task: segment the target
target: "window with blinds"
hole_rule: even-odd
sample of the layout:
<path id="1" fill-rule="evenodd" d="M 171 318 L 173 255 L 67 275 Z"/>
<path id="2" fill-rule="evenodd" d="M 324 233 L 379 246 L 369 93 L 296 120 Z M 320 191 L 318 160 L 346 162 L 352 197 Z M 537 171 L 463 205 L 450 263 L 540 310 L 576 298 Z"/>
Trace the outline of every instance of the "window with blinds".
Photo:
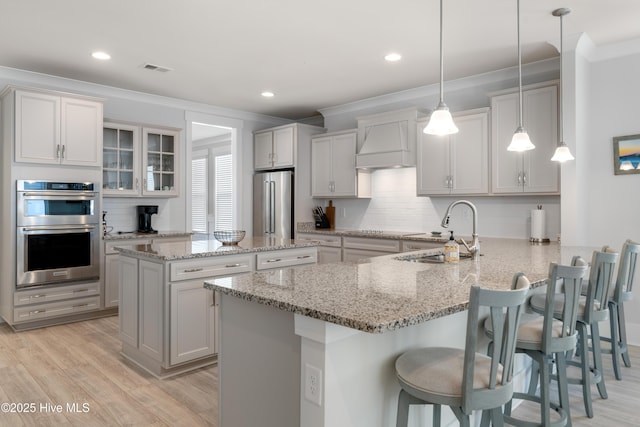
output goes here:
<path id="1" fill-rule="evenodd" d="M 192 222 L 192 232 L 208 233 L 207 225 L 208 207 L 208 187 L 207 183 L 208 169 L 207 164 L 209 159 L 205 158 L 197 158 L 192 160 L 192 166 L 191 170 L 192 176 L 191 183 L 192 181 L 192 204 L 191 208 Z"/>
<path id="2" fill-rule="evenodd" d="M 215 217 L 215 226 L 216 230 L 233 229 L 233 211 L 232 188 L 232 154 L 215 156 L 215 189 L 214 193 Z"/>

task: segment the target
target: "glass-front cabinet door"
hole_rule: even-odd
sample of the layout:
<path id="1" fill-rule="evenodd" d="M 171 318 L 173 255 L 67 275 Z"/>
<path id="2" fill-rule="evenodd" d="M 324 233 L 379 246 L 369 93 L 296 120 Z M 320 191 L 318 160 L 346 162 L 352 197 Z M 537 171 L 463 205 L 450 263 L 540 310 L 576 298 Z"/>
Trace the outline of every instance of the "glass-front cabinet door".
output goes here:
<path id="1" fill-rule="evenodd" d="M 103 126 L 103 196 L 135 196 L 140 194 L 140 185 L 139 132 L 139 127 L 122 124 L 110 123 L 105 122 Z"/>
<path id="2" fill-rule="evenodd" d="M 164 129 L 143 128 L 143 180 L 142 195 L 169 196 L 178 195 L 178 155 L 179 131 Z"/>

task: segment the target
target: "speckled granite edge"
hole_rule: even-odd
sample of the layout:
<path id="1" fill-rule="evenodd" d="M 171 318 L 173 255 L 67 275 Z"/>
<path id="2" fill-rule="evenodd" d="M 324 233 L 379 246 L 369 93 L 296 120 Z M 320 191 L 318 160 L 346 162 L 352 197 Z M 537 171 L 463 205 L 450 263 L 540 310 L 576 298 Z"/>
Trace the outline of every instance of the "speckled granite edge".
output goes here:
<path id="1" fill-rule="evenodd" d="M 109 241 L 128 240 L 150 238 L 180 237 L 190 237 L 194 234 L 190 232 L 166 231 L 165 232 L 151 233 L 129 233 L 117 234 L 117 232 L 112 234 L 106 234 L 103 238 L 104 241 Z"/>
<path id="2" fill-rule="evenodd" d="M 357 330 L 369 333 L 381 333 L 393 331 L 402 328 L 419 324 L 431 320 L 454 314 L 468 309 L 468 301 L 450 306 L 442 309 L 396 319 L 390 322 L 382 323 L 373 323 L 337 315 L 319 310 L 259 296 L 218 285 L 213 281 L 205 281 L 203 286 L 207 289 L 218 291 L 224 294 L 252 302 L 320 320 Z M 542 280 L 530 283 L 532 288 L 544 285 L 546 281 Z"/>
<path id="3" fill-rule="evenodd" d="M 395 240 L 426 241 L 440 243 L 445 243 L 449 238 L 441 236 L 437 237 L 424 233 L 399 232 L 391 231 L 384 231 L 380 233 L 358 230 L 325 229 L 299 229 L 296 231 L 300 233 L 337 236 L 360 237 Z"/>
<path id="4" fill-rule="evenodd" d="M 233 255 L 239 254 L 265 252 L 288 249 L 311 247 L 315 247 L 319 243 L 312 241 L 295 241 L 291 243 L 272 244 L 261 246 L 254 246 L 244 248 L 240 246 L 222 246 L 214 250 L 194 253 L 189 253 L 184 250 L 184 243 L 158 243 L 151 245 L 119 246 L 113 249 L 124 255 L 129 255 L 137 257 L 165 261 L 171 261 Z M 181 247 L 174 245 L 183 245 Z M 198 243 L 196 242 L 187 242 L 190 243 Z"/>

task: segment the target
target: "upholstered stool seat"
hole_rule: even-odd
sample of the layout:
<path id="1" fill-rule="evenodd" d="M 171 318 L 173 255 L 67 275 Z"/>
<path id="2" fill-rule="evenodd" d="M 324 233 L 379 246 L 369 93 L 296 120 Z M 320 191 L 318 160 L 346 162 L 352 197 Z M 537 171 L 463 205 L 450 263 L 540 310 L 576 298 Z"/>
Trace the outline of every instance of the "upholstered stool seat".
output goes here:
<path id="1" fill-rule="evenodd" d="M 467 322 L 465 349 L 441 347 L 411 349 L 398 357 L 395 364 L 396 375 L 401 388 L 398 398 L 397 427 L 406 427 L 408 423 L 410 405 L 433 405 L 433 426 L 439 426 L 441 419 L 441 405 L 449 406 L 462 426 L 470 426 L 470 414 L 475 410 L 483 410 L 496 426 L 503 426 L 502 406 L 511 399 L 513 391 L 512 379 L 515 336 L 529 287 L 529 281 L 523 278 L 519 282 L 514 290 L 503 291 L 484 289 L 475 286 L 471 288 Z M 477 332 L 481 307 L 487 307 L 494 324 L 501 325 L 497 332 L 501 344 L 488 356 L 478 352 Z"/>

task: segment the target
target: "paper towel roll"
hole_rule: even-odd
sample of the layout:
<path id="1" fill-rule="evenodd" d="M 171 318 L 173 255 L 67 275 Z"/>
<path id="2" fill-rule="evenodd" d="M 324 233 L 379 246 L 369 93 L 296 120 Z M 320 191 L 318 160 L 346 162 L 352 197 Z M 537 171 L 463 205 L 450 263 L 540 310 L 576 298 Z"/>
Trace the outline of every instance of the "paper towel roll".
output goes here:
<path id="1" fill-rule="evenodd" d="M 540 209 L 536 209 L 531 211 L 531 239 L 541 240 L 547 238 L 546 233 L 546 212 Z"/>

